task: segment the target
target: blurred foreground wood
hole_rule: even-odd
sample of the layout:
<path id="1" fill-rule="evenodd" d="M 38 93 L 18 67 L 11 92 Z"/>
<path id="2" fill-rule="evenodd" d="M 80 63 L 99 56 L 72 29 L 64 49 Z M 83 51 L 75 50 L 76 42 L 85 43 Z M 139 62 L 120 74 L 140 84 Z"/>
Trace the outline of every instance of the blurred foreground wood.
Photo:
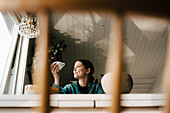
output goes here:
<path id="1" fill-rule="evenodd" d="M 164 82 L 165 87 L 164 91 L 166 92 L 164 92 L 166 96 L 166 104 L 164 108 L 165 108 L 165 112 L 168 113 L 170 113 L 170 23 L 168 27 L 169 31 L 168 29 L 168 34 L 167 49 L 166 57 L 164 71 L 164 77 L 163 75 L 164 79 L 165 83 Z"/>
<path id="2" fill-rule="evenodd" d="M 122 50 L 123 28 L 123 15 L 121 13 L 117 13 L 113 16 L 113 20 L 115 24 L 116 25 L 112 24 L 112 26 L 110 40 L 109 44 L 109 48 L 107 58 L 108 58 L 106 64 L 106 69 L 105 73 L 112 72 L 112 78 L 110 83 L 112 83 L 111 88 L 112 86 L 112 96 L 114 101 L 112 101 L 112 113 L 119 113 L 120 111 L 120 87 L 122 71 Z"/>
<path id="3" fill-rule="evenodd" d="M 40 89 L 40 93 L 42 97 L 42 106 L 40 108 L 41 113 L 48 113 L 50 112 L 49 101 L 49 91 L 50 93 L 49 86 L 49 75 L 48 58 L 48 15 L 45 10 L 42 10 L 38 11 L 37 15 L 39 19 L 40 23 L 40 36 L 36 38 L 36 44 L 35 53 L 39 52 L 38 57 L 37 55 L 38 59 L 36 69 L 34 69 L 34 71 L 33 75 L 35 78 L 35 79 L 34 83 L 40 86 L 39 89 Z"/>
<path id="4" fill-rule="evenodd" d="M 133 0 L 103 0 L 105 1 L 101 0 L 1 0 L 0 6 L 0 10 L 19 10 L 36 11 L 40 9 L 57 10 L 71 10 L 69 9 L 78 10 L 92 10 L 109 11 L 113 11 L 134 12 L 140 13 L 149 14 L 167 17 L 168 16 L 169 18 L 170 14 L 170 1 L 168 0 L 156 0 L 156 3 L 155 0 L 141 0 L 137 1 Z"/>
<path id="5" fill-rule="evenodd" d="M 100 0 L 47 0 L 1 0 L 0 6 L 0 10 L 26 10 L 35 12 L 36 11 L 45 9 L 46 10 L 67 10 L 71 9 L 76 10 L 96 10 L 115 12 L 119 11 L 123 12 L 127 12 L 129 11 L 133 12 L 137 12 L 145 14 L 158 15 L 158 16 L 169 17 L 170 15 L 170 11 L 169 0 L 157 0 L 155 3 L 155 0 L 149 0 L 151 1 L 145 0 L 136 1 L 134 0 L 120 0 L 122 1 L 116 0 L 104 0 L 106 1 Z M 38 41 L 37 46 L 39 46 L 44 51 L 41 56 L 40 59 L 40 65 L 38 69 L 33 71 L 35 71 L 34 74 L 37 78 L 37 82 L 39 80 L 41 87 L 42 101 L 41 112 L 44 113 L 48 113 L 50 112 L 49 107 L 49 92 L 48 81 L 49 83 L 48 76 L 48 16 L 46 13 L 42 12 L 38 12 L 39 17 L 40 21 L 40 29 L 41 33 L 40 37 L 37 38 Z M 122 48 L 122 19 L 123 19 L 121 15 L 117 13 L 116 18 L 116 31 L 114 35 L 117 37 L 112 40 L 111 39 L 112 44 L 110 52 L 111 52 L 112 62 L 113 63 L 111 69 L 113 73 L 113 86 L 112 84 L 113 90 L 113 97 L 114 99 L 112 107 L 112 112 L 115 113 L 119 113 L 120 111 L 120 92 L 121 68 L 122 52 L 121 54 Z M 170 93 L 169 89 L 170 85 L 170 81 L 169 75 L 170 71 L 168 70 L 170 67 L 170 59 L 169 61 L 170 55 L 170 43 L 169 41 L 168 48 L 167 57 L 167 61 L 165 73 L 167 81 L 167 91 L 166 89 L 167 96 L 166 113 L 170 113 Z"/>

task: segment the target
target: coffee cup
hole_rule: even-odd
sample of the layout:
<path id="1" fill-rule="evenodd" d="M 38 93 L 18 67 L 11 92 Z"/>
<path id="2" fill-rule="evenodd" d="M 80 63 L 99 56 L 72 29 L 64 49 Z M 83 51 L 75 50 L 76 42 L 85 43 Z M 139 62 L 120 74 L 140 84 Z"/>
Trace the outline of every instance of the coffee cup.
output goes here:
<path id="1" fill-rule="evenodd" d="M 56 63 L 58 66 L 59 67 L 58 70 L 61 70 L 65 65 L 65 63 L 60 61 L 56 61 L 52 63 Z"/>

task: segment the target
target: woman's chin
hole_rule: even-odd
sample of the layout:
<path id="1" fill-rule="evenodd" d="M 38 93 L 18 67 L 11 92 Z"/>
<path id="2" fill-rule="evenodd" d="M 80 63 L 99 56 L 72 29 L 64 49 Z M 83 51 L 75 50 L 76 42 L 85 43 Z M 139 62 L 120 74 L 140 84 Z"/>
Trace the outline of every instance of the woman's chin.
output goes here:
<path id="1" fill-rule="evenodd" d="M 77 79 L 79 77 L 77 75 L 73 75 L 75 76 L 73 77 Z"/>

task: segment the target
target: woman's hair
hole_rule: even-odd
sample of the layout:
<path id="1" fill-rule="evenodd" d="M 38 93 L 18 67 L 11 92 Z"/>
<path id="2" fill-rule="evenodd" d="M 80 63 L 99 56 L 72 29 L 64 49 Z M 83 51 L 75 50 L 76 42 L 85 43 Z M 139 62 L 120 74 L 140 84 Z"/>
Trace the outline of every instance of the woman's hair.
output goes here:
<path id="1" fill-rule="evenodd" d="M 88 76 L 88 79 L 90 82 L 94 80 L 94 77 L 92 76 L 94 72 L 94 67 L 91 61 L 90 61 L 86 59 L 80 59 L 76 61 L 80 61 L 85 67 L 85 69 L 86 69 L 90 68 L 90 72 Z"/>

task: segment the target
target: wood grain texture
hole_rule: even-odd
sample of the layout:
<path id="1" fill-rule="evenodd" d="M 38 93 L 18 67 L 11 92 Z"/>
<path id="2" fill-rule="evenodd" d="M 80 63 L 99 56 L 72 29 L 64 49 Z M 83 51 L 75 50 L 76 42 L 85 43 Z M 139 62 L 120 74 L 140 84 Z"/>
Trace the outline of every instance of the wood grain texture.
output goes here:
<path id="1" fill-rule="evenodd" d="M 169 0 L 157 0 L 155 3 L 155 0 L 141 0 L 137 2 L 134 0 L 104 0 L 106 1 L 100 0 L 68 0 L 70 1 L 66 0 L 1 0 L 0 8 L 1 10 L 12 9 L 12 10 L 25 9 L 31 11 L 35 11 L 39 9 L 45 9 L 43 8 L 50 9 L 64 10 L 66 9 L 85 10 L 92 10 L 96 9 L 101 10 L 106 10 L 125 11 L 142 12 L 149 14 L 159 15 L 170 16 Z"/>

